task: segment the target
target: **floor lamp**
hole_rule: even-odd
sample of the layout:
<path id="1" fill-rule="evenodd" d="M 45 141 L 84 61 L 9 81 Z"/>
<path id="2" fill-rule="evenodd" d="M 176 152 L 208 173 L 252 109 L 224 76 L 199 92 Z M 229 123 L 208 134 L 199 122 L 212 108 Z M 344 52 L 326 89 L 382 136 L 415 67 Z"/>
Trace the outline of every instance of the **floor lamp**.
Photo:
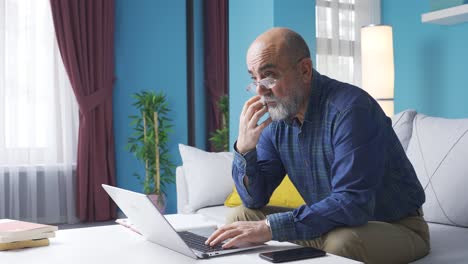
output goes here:
<path id="1" fill-rule="evenodd" d="M 361 46 L 362 68 L 362 88 L 375 98 L 388 117 L 394 115 L 394 71 L 393 46 L 392 27 L 387 25 L 370 25 L 361 28 Z"/>

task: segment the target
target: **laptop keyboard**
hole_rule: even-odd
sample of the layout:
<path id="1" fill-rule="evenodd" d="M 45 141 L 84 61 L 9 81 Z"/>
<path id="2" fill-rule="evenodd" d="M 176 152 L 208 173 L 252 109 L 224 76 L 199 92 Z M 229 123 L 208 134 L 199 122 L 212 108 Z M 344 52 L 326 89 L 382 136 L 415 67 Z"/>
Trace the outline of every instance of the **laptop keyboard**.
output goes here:
<path id="1" fill-rule="evenodd" d="M 204 242 L 205 242 L 207 238 L 187 231 L 177 232 L 180 236 L 186 243 L 190 248 L 206 253 L 207 252 L 219 251 L 224 250 L 222 247 L 223 243 L 217 245 L 212 247 L 213 246 L 205 245 Z"/>

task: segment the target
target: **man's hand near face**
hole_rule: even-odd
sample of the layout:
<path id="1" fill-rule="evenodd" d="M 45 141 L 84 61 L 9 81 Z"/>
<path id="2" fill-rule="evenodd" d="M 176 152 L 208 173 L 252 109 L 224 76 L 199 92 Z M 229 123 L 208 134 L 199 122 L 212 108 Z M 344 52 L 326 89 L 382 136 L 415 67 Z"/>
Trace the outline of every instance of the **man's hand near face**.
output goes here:
<path id="1" fill-rule="evenodd" d="M 245 103 L 240 116 L 239 131 L 236 147 L 239 153 L 245 153 L 255 148 L 259 139 L 262 130 L 268 126 L 272 122 L 271 118 L 266 119 L 265 121 L 258 125 L 259 120 L 264 114 L 268 112 L 268 108 L 263 103 L 260 96 L 254 96 Z"/>
<path id="2" fill-rule="evenodd" d="M 218 244 L 227 239 L 231 239 L 223 245 L 223 248 L 229 248 L 235 246 L 240 246 L 252 243 L 257 244 L 263 243 L 272 240 L 271 228 L 267 225 L 265 220 L 260 221 L 247 221 L 235 222 L 231 224 L 226 225 L 216 230 L 207 240 L 205 244 L 212 246 Z"/>

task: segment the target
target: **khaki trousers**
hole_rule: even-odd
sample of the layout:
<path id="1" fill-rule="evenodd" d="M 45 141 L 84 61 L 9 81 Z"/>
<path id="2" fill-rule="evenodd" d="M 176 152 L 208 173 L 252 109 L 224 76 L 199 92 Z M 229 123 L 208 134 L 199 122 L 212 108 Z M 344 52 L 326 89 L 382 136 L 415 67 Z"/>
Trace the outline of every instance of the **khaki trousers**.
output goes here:
<path id="1" fill-rule="evenodd" d="M 366 225 L 355 227 L 341 227 L 334 229 L 318 238 L 313 240 L 303 241 L 291 241 L 291 242 L 305 246 L 313 247 L 321 249 L 329 253 L 349 258 L 366 263 L 407 263 L 414 261 L 427 255 L 430 249 L 429 233 L 428 226 L 422 215 L 422 210 L 419 215 L 410 216 L 398 221 L 389 223 L 376 221 L 369 221 Z M 256 221 L 265 219 L 267 215 L 274 213 L 283 212 L 291 210 L 290 208 L 272 207 L 268 206 L 258 210 L 245 208 L 244 206 L 235 207 L 235 211 L 227 217 L 227 223 L 231 223 L 237 221 Z"/>

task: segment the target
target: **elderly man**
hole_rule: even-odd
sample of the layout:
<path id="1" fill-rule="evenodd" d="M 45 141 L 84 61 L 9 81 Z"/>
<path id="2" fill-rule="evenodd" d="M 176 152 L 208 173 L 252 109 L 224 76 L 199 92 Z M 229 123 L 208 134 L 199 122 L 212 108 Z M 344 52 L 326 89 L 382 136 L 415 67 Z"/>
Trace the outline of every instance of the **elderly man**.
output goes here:
<path id="1" fill-rule="evenodd" d="M 252 79 L 249 89 L 253 89 L 258 94 L 246 102 L 241 113 L 238 138 L 234 146 L 233 178 L 243 203 L 230 218 L 230 223 L 219 229 L 209 237 L 206 243 L 212 245 L 231 238 L 224 246 L 230 247 L 243 242 L 289 241 L 322 249 L 328 252 L 368 263 L 406 263 L 425 256 L 430 248 L 428 227 L 422 215 L 421 207 L 425 200 L 424 191 L 391 125 L 391 120 L 387 117 L 374 99 L 361 89 L 320 74 L 313 69 L 309 49 L 301 36 L 287 28 L 274 28 L 262 34 L 252 43 L 247 53 L 247 67 Z M 287 174 L 307 204 L 291 210 L 266 206 L 272 193 Z M 269 113 L 269 118 L 260 123 L 261 117 Z"/>

